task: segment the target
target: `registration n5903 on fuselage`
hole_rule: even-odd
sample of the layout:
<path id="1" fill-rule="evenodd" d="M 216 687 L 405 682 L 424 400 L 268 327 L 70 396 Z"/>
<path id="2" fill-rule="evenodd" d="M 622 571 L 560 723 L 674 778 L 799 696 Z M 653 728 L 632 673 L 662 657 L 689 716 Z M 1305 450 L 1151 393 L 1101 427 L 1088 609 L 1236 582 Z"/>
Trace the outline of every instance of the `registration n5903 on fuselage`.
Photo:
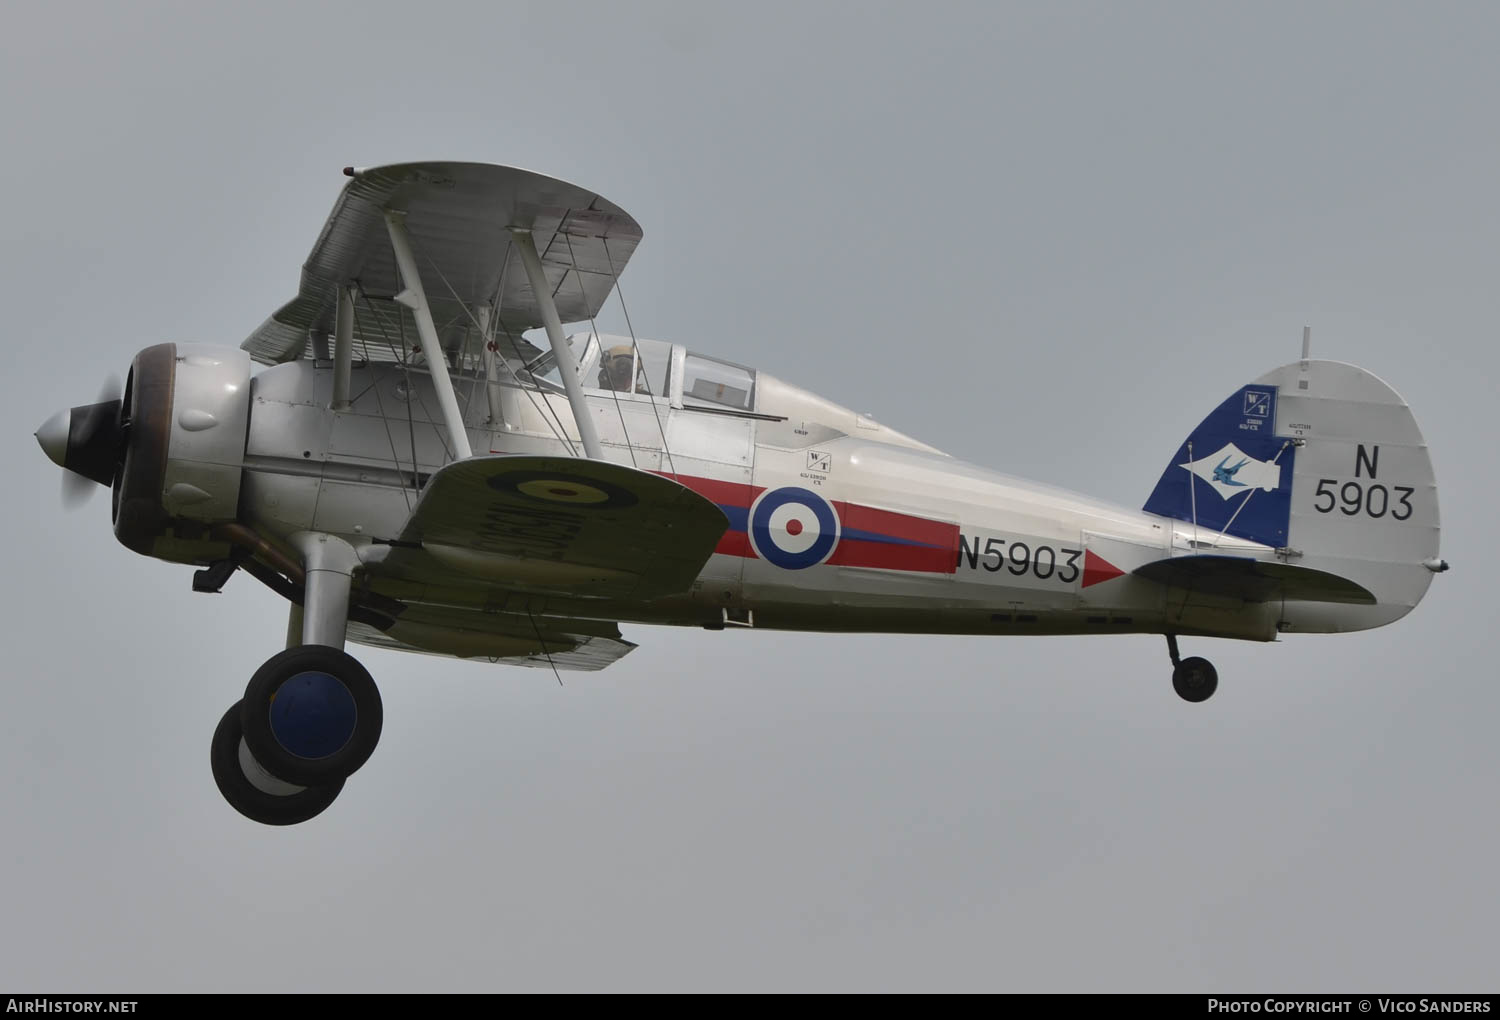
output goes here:
<path id="1" fill-rule="evenodd" d="M 597 333 L 591 326 L 643 235 L 629 214 L 586 188 L 510 167 L 469 163 L 414 163 L 345 171 L 348 179 L 303 268 L 299 292 L 237 347 L 160 343 L 136 354 L 123 389 L 49 418 L 36 437 L 73 487 L 109 486 L 114 534 L 139 554 L 195 566 L 194 589 L 215 592 L 241 570 L 290 603 L 287 647 L 258 668 L 213 735 L 211 761 L 220 792 L 245 817 L 268 824 L 296 824 L 322 812 L 377 746 L 382 702 L 372 677 L 345 649 L 348 642 L 516 665 L 596 671 L 630 652 L 620 621 L 701 627 L 1012 635 L 1150 633 L 1166 636 L 1177 694 L 1199 703 L 1215 692 L 1217 672 L 1204 658 L 1179 656 L 1179 637 L 1272 640 L 1284 633 L 1355 631 L 1391 623 L 1412 610 L 1440 571 L 1438 498 L 1427 446 L 1407 405 L 1388 384 L 1355 366 L 1303 357 L 1232 390 L 1171 453 L 1142 510 L 1121 507 L 963 464 L 917 440 L 753 367 L 667 341 Z"/>

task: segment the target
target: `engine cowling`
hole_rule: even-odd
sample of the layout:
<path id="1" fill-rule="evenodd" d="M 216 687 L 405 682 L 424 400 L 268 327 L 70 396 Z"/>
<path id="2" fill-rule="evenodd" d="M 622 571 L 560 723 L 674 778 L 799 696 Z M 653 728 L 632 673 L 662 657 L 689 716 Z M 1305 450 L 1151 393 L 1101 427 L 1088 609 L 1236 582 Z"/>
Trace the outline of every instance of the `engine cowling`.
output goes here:
<path id="1" fill-rule="evenodd" d="M 250 410 L 250 358 L 245 351 L 211 345 L 165 343 L 143 349 L 133 361 L 122 399 L 122 418 L 127 438 L 112 484 L 112 514 L 116 538 L 133 551 L 168 560 L 202 563 L 224 556 L 226 544 L 209 539 L 209 527 L 236 519 Z"/>

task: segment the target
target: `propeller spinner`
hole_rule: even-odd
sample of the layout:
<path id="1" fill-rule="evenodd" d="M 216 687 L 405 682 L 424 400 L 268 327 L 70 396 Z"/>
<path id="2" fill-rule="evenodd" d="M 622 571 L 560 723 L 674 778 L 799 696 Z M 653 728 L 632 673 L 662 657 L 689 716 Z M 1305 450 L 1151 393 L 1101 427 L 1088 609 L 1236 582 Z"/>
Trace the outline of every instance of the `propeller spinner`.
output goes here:
<path id="1" fill-rule="evenodd" d="M 62 498 L 65 505 L 76 506 L 87 500 L 93 491 L 90 481 L 110 488 L 125 452 L 128 426 L 123 415 L 119 380 L 112 377 L 105 382 L 97 402 L 57 412 L 37 429 L 35 435 L 42 449 L 53 462 L 66 469 L 62 485 Z"/>

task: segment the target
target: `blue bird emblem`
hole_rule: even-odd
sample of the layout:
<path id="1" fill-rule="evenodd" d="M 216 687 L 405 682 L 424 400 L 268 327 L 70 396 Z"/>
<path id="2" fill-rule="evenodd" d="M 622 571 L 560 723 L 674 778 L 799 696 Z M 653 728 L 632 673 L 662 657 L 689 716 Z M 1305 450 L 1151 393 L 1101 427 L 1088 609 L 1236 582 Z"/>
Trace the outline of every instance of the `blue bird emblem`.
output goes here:
<path id="1" fill-rule="evenodd" d="M 1225 467 L 1229 458 L 1227 455 L 1213 470 L 1213 478 L 1215 482 L 1226 486 L 1243 487 L 1246 483 L 1234 480 L 1234 475 L 1248 463 L 1248 458 L 1243 459 L 1233 467 Z"/>

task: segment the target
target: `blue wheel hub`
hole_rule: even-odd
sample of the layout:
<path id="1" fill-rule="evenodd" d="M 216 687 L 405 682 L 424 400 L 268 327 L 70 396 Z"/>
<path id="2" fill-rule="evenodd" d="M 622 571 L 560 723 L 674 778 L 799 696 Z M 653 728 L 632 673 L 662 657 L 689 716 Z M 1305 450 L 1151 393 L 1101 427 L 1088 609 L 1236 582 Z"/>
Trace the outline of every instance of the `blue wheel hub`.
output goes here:
<path id="1" fill-rule="evenodd" d="M 336 676 L 320 671 L 307 671 L 292 676 L 279 687 L 270 705 L 270 724 L 273 735 L 279 744 L 296 757 L 308 759 L 320 759 L 336 753 L 353 738 L 357 722 L 357 710 L 354 696 Z"/>

